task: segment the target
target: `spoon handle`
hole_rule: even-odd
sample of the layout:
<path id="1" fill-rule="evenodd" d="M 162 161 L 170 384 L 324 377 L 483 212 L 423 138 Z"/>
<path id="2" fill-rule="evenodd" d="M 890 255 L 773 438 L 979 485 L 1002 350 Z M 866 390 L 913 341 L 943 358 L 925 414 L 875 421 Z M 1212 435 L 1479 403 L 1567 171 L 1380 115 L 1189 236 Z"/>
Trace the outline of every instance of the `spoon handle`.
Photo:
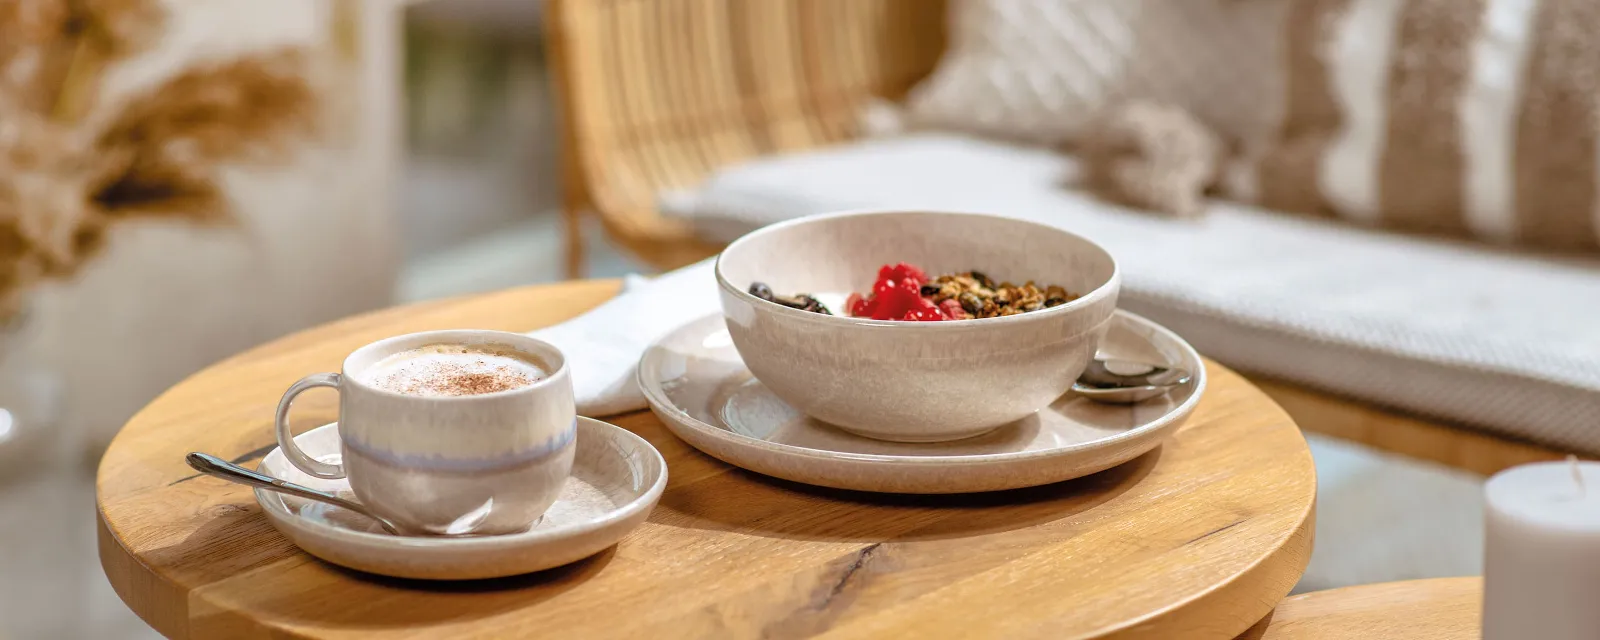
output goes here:
<path id="1" fill-rule="evenodd" d="M 186 457 L 187 463 L 196 470 L 202 473 L 237 483 L 336 505 L 377 521 L 385 529 L 393 534 L 399 535 L 398 529 L 381 518 L 375 517 L 362 505 L 335 495 L 269 476 L 253 471 L 205 453 L 191 452 Z"/>

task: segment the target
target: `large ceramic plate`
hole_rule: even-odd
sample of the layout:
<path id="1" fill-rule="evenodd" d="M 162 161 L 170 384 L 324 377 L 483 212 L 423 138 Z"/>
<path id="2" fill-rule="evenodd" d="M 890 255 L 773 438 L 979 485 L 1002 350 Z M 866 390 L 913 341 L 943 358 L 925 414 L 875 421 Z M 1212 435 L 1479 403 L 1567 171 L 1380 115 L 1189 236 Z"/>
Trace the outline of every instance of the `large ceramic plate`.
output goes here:
<path id="1" fill-rule="evenodd" d="M 802 414 L 770 393 L 749 373 L 729 337 L 720 313 L 693 321 L 662 338 L 645 353 L 639 367 L 639 383 L 654 412 L 675 435 L 709 455 L 754 472 L 798 482 L 836 488 L 880 492 L 933 494 L 987 491 L 1036 486 L 1085 476 L 1121 464 L 1152 450 L 1182 425 L 1199 401 L 1206 382 L 1204 364 L 1194 349 L 1172 332 L 1140 316 L 1118 311 L 1100 352 L 1102 356 L 1169 364 L 1196 372 L 1192 379 L 1166 396 L 1130 406 L 1103 405 L 1069 394 L 1032 416 L 976 438 L 942 443 L 894 443 L 855 436 Z M 974 380 L 974 393 L 982 393 L 982 382 Z"/>

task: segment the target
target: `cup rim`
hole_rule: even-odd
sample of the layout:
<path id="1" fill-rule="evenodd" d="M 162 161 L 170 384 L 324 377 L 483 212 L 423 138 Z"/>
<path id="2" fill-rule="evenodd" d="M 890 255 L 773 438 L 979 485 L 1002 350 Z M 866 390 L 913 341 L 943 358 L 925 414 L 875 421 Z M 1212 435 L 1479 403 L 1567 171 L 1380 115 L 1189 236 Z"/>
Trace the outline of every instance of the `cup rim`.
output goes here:
<path id="1" fill-rule="evenodd" d="M 561 349 L 550 343 L 521 333 L 483 329 L 448 329 L 422 331 L 392 336 L 368 343 L 350 352 L 341 362 L 340 375 L 341 385 L 349 384 L 360 388 L 364 391 L 395 399 L 431 402 L 461 402 L 506 397 L 543 390 L 569 377 L 569 365 L 567 356 Z M 484 342 L 490 344 L 504 344 L 529 355 L 542 358 L 546 355 L 538 351 L 546 351 L 558 358 L 558 364 L 548 376 L 529 385 L 490 393 L 452 396 L 421 396 L 404 394 L 364 383 L 359 376 L 351 375 L 351 361 L 372 351 L 381 351 L 395 343 L 437 337 L 440 343 L 451 342 L 454 335 L 458 341 L 462 336 L 480 336 L 491 335 L 494 339 Z M 382 358 L 399 352 L 394 351 L 377 358 Z"/>
<path id="2" fill-rule="evenodd" d="M 880 209 L 855 209 L 804 216 L 768 225 L 747 233 L 726 246 L 716 256 L 713 270 L 719 287 L 740 299 L 756 305 L 767 305 L 768 311 L 795 318 L 842 326 L 911 328 L 924 331 L 943 329 L 972 329 L 1043 320 L 1091 306 L 1115 294 L 1120 287 L 1121 268 L 1114 256 L 1100 244 L 1080 234 L 1034 221 L 981 212 L 913 209 Z M 1099 250 L 1111 264 L 1111 275 L 1099 286 L 1069 302 L 1042 310 L 993 318 L 978 318 L 932 322 L 885 320 L 819 314 L 795 309 L 756 297 L 744 289 L 733 285 L 723 274 L 723 258 L 729 251 L 754 238 L 803 224 L 840 218 L 866 217 L 887 214 L 926 214 L 995 219 L 1038 226 L 1076 238 Z"/>

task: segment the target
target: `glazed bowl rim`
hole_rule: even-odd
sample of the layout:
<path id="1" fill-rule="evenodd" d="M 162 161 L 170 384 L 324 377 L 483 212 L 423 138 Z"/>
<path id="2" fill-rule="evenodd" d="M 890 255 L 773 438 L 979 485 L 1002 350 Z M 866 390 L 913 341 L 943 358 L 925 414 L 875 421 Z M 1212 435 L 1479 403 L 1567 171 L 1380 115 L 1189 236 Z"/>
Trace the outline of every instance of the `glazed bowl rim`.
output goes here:
<path id="1" fill-rule="evenodd" d="M 1079 234 L 1035 221 L 981 212 L 875 208 L 849 210 L 804 216 L 765 226 L 745 234 L 724 247 L 715 258 L 714 271 L 719 287 L 736 298 L 768 311 L 793 318 L 843 327 L 911 328 L 916 330 L 963 329 L 999 327 L 1026 322 L 1043 321 L 1089 307 L 1117 293 L 1120 288 L 1121 268 L 1114 256 L 1100 244 Z M 740 245 L 759 237 L 797 226 L 831 220 L 895 214 L 926 214 L 991 219 L 1032 225 L 1075 238 L 1102 253 L 1111 265 L 1111 275 L 1096 288 L 1069 302 L 1042 310 L 992 318 L 978 318 L 932 322 L 875 319 L 823 314 L 796 309 L 757 297 L 746 290 L 733 285 L 723 274 L 723 259 L 726 254 Z"/>

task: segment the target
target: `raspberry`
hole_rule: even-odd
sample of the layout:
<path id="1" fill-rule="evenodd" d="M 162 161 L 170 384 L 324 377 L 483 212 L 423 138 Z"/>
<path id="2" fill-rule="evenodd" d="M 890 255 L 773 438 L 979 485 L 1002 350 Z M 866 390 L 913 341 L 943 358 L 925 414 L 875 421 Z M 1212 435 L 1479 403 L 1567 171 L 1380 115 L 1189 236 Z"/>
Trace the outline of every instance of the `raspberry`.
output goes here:
<path id="1" fill-rule="evenodd" d="M 940 310 L 947 319 L 955 320 L 970 319 L 971 315 L 967 313 L 956 299 L 951 298 L 945 300 L 939 304 Z"/>
<path id="2" fill-rule="evenodd" d="M 851 293 L 845 303 L 847 315 L 860 317 L 870 315 L 869 304 L 867 300 L 857 293 Z"/>
<path id="3" fill-rule="evenodd" d="M 871 293 L 874 297 L 884 295 L 892 291 L 897 288 L 897 284 L 895 280 L 891 279 L 880 279 L 874 283 Z"/>
<path id="4" fill-rule="evenodd" d="M 923 271 L 916 267 L 902 262 L 891 267 L 887 266 L 880 269 L 880 278 L 882 278 L 886 269 L 893 279 L 900 280 L 915 280 L 918 285 L 927 281 L 926 275 Z"/>
<path id="5" fill-rule="evenodd" d="M 923 301 L 919 293 L 914 293 L 901 286 L 878 298 L 886 307 L 887 319 L 900 319 L 910 312 L 919 308 L 919 302 Z"/>
<path id="6" fill-rule="evenodd" d="M 869 317 L 879 320 L 935 321 L 945 319 L 947 315 L 929 299 L 922 296 L 921 289 L 927 278 L 925 273 L 917 267 L 904 263 L 882 266 L 868 296 L 852 293 L 846 302 L 848 312 L 854 317 Z"/>

